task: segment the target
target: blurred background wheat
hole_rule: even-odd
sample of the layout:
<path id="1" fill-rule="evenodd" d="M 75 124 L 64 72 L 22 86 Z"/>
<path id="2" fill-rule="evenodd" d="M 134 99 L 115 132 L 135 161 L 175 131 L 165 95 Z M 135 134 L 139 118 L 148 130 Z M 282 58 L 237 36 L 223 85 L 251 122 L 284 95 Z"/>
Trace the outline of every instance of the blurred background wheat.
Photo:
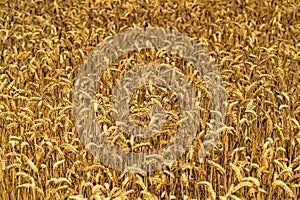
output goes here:
<path id="1" fill-rule="evenodd" d="M 165 1 L 99 0 L 95 1 L 49 0 L 1 0 L 0 5 L 0 138 L 0 198 L 4 200 L 27 199 L 260 199 L 300 199 L 300 40 L 300 4 L 299 0 L 269 1 L 240 0 L 234 1 L 183 1 L 177 0 Z M 165 167 L 162 171 L 149 173 L 142 171 L 138 173 L 121 172 L 104 166 L 85 149 L 75 130 L 72 114 L 72 87 L 76 74 L 89 53 L 105 38 L 126 30 L 140 27 L 157 27 L 170 28 L 183 33 L 198 41 L 214 59 L 222 76 L 228 99 L 226 126 L 217 145 L 205 159 L 200 159 L 196 152 L 204 134 L 210 106 L 207 102 L 210 98 L 200 77 L 192 78 L 193 71 L 184 73 L 193 80 L 193 86 L 199 93 L 198 97 L 203 108 L 203 126 L 188 152 L 171 167 Z M 145 63 L 151 59 L 179 67 L 183 61 L 167 52 L 156 52 L 152 50 L 144 50 L 126 55 L 110 66 L 112 70 L 127 69 L 139 63 Z M 108 137 L 125 150 L 141 151 L 145 148 L 151 148 L 168 142 L 174 132 L 168 129 L 166 137 L 157 137 L 150 141 L 132 141 L 125 134 L 106 131 Z M 114 123 L 106 111 L 109 107 L 110 84 L 102 81 L 111 77 L 109 72 L 99 83 L 98 100 L 98 111 L 99 123 L 108 128 Z M 163 102 L 161 95 L 170 96 L 166 101 L 169 106 L 175 104 L 170 92 L 157 87 L 157 101 Z M 137 113 L 134 117 L 136 123 L 147 124 L 147 118 L 140 118 Z M 138 94 L 133 94 L 132 107 L 133 111 L 138 103 Z M 172 106 L 174 117 L 169 121 L 176 123 L 178 108 Z M 149 90 L 149 85 L 140 91 Z"/>

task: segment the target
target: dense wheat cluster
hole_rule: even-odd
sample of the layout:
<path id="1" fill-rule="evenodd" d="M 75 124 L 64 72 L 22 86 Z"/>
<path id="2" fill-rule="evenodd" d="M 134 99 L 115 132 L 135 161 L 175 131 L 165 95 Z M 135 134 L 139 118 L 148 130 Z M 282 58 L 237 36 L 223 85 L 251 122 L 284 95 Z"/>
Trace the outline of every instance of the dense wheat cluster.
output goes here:
<path id="1" fill-rule="evenodd" d="M 230 1 L 222 0 L 216 1 L 142 0 L 138 1 L 126 0 L 86 0 L 82 1 L 62 0 L 5 0 L 0 2 L 0 138 L 0 199 L 6 200 L 25 199 L 224 199 L 300 199 L 300 2 L 296 0 L 273 1 L 245 0 Z M 207 128 L 210 115 L 210 103 L 211 97 L 202 78 L 181 57 L 152 49 L 130 52 L 112 63 L 99 82 L 95 108 L 99 122 L 110 141 L 118 145 L 125 151 L 143 152 L 159 148 L 171 140 L 180 124 L 179 119 L 180 108 L 176 103 L 176 96 L 168 89 L 153 85 L 146 85 L 132 95 L 129 110 L 134 121 L 143 126 L 149 123 L 149 111 L 155 102 L 164 105 L 169 116 L 167 122 L 161 132 L 149 139 L 132 138 L 128 133 L 116 132 L 116 125 L 110 113 L 111 88 L 124 73 L 138 64 L 154 62 L 167 64 L 182 72 L 195 90 L 200 103 L 201 117 L 201 125 L 193 143 L 186 153 L 171 166 L 166 166 L 163 170 L 149 173 L 141 170 L 137 173 L 123 172 L 107 167 L 100 162 L 85 148 L 75 129 L 72 113 L 72 89 L 75 77 L 90 52 L 107 37 L 138 27 L 155 27 L 170 28 L 182 33 L 198 41 L 214 60 L 221 74 L 227 97 L 226 127 L 220 134 L 220 139 L 213 150 L 204 159 L 200 159 L 199 149 Z"/>

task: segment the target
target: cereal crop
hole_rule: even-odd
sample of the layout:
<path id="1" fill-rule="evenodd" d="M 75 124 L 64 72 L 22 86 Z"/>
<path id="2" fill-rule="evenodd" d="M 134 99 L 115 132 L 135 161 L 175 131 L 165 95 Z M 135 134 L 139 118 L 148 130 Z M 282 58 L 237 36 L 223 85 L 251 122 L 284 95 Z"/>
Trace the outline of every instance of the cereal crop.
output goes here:
<path id="1" fill-rule="evenodd" d="M 208 199 L 212 200 L 247 199 L 269 200 L 274 199 L 300 199 L 300 1 L 296 0 L 216 0 L 168 0 L 82 0 L 1 0 L 0 7 L 0 199 L 6 200 L 65 199 L 168 199 Z M 175 30 L 197 41 L 211 57 L 221 74 L 227 98 L 225 128 L 220 131 L 220 138 L 204 158 L 200 149 L 210 123 L 212 98 L 205 81 L 191 64 L 177 55 L 155 49 L 142 49 L 125 54 L 109 65 L 99 81 L 94 105 L 98 122 L 108 139 L 124 151 L 145 152 L 158 149 L 172 141 L 180 124 L 180 107 L 177 102 L 175 93 L 169 89 L 161 86 L 149 84 L 139 88 L 130 99 L 128 110 L 133 121 L 140 126 L 147 126 L 152 123 L 149 113 L 154 105 L 159 104 L 164 106 L 167 117 L 164 126 L 150 138 L 135 137 L 118 129 L 118 125 L 111 114 L 111 100 L 113 87 L 127 71 L 138 65 L 154 62 L 168 65 L 183 75 L 196 93 L 201 119 L 194 141 L 185 153 L 175 162 L 159 171 L 149 172 L 139 169 L 120 171 L 106 166 L 93 156 L 82 142 L 74 125 L 74 117 L 72 111 L 72 90 L 76 76 L 84 61 L 92 50 L 104 40 L 124 31 L 146 27 L 161 27 Z M 90 148 L 102 148 L 96 144 L 89 143 Z"/>

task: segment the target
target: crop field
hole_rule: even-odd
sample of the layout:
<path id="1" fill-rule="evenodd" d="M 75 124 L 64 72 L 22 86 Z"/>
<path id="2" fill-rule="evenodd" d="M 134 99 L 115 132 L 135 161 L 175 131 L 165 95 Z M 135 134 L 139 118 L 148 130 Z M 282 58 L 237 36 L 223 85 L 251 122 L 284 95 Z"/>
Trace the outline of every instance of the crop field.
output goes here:
<path id="1" fill-rule="evenodd" d="M 0 5 L 0 200 L 71 199 L 101 200 L 116 199 L 172 199 L 187 200 L 191 199 L 230 200 L 249 199 L 268 200 L 274 199 L 289 200 L 300 200 L 300 0 L 232 0 L 199 0 L 195 1 L 189 0 L 95 0 L 1 0 Z M 140 65 L 152 63 L 164 64 L 184 77 L 195 93 L 200 118 L 193 141 L 180 157 L 171 164 L 163 166 L 160 170 L 150 171 L 134 166 L 122 170 L 107 165 L 96 157 L 89 149 L 96 149 L 101 154 L 115 155 L 103 146 L 92 143 L 86 144 L 83 140 L 98 136 L 88 132 L 81 136 L 81 126 L 76 126 L 76 118 L 79 125 L 89 120 L 74 114 L 74 109 L 76 78 L 88 56 L 102 42 L 125 31 L 141 28 L 145 29 L 154 27 L 174 30 L 198 42 L 209 56 L 219 72 L 226 95 L 226 113 L 222 129 L 217 132 L 218 138 L 211 142 L 212 149 L 203 152 L 208 128 L 212 126 L 211 117 L 220 113 L 212 111 L 215 99 L 209 88 L 205 78 L 184 58 L 171 52 L 152 48 L 144 48 L 125 53 L 109 64 L 98 82 L 93 106 L 98 124 L 108 140 L 123 151 L 139 153 L 151 152 L 164 147 L 174 139 L 184 120 L 181 116 L 183 108 L 178 104 L 178 94 L 162 85 L 146 84 L 140 87 L 131 94 L 127 108 L 132 121 L 141 127 L 156 126 L 149 114 L 156 105 L 161 104 L 167 114 L 164 125 L 151 137 L 138 137 L 120 129 L 112 113 L 113 88 L 126 73 Z M 159 155 L 155 154 L 152 159 L 164 161 Z M 177 78 L 171 78 L 174 84 L 181 84 Z M 109 53 L 114 54 L 117 49 L 111 49 Z M 119 158 L 118 163 L 126 162 Z"/>

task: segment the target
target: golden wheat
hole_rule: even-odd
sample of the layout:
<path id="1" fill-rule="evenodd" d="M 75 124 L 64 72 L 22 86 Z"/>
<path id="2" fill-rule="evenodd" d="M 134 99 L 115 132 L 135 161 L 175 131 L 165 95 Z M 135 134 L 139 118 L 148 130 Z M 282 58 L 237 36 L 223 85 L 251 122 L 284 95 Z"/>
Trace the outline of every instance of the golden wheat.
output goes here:
<path id="1" fill-rule="evenodd" d="M 25 199 L 212 199 L 300 199 L 299 173 L 300 169 L 300 90 L 299 86 L 300 64 L 300 5 L 297 0 L 285 1 L 274 0 L 198 1 L 150 1 L 90 0 L 78 1 L 62 0 L 48 1 L 34 0 L 30 1 L 4 0 L 0 5 L 0 58 L 0 199 L 6 200 Z M 72 90 L 76 76 L 90 52 L 104 40 L 121 32 L 144 27 L 161 27 L 177 30 L 198 41 L 212 58 L 207 64 L 211 66 L 214 61 L 221 75 L 227 98 L 225 127 L 217 131 L 220 139 L 210 152 L 206 152 L 202 147 L 213 144 L 213 141 L 203 143 L 208 128 L 212 126 L 209 119 L 213 115 L 220 117 L 220 113 L 211 110 L 213 100 L 205 80 L 190 62 L 163 49 L 141 49 L 126 53 L 109 65 L 98 82 L 97 93 L 92 106 L 97 115 L 97 122 L 104 131 L 109 141 L 124 151 L 149 152 L 162 148 L 176 137 L 176 131 L 185 121 L 180 116 L 180 107 L 173 92 L 168 88 L 149 84 L 140 88 L 132 96 L 128 110 L 134 122 L 141 125 L 150 123 L 146 115 L 154 104 L 160 104 L 165 108 L 167 120 L 162 130 L 150 138 L 133 137 L 118 128 L 121 124 L 113 119 L 111 113 L 117 111 L 111 106 L 112 89 L 124 74 L 135 66 L 151 63 L 166 64 L 184 76 L 195 92 L 197 99 L 196 105 L 201 117 L 198 129 L 192 144 L 178 160 L 157 172 L 149 172 L 134 166 L 122 172 L 104 165 L 87 150 L 95 148 L 110 154 L 96 141 L 92 141 L 85 147 L 74 126 Z M 89 109 L 81 109 L 78 117 L 84 118 Z M 153 155 L 153 161 L 165 161 L 160 155 Z M 92 98 L 86 90 L 80 93 L 87 98 Z M 162 42 L 175 46 L 168 41 Z M 206 158 L 198 157 L 205 154 Z M 203 51 L 193 53 L 198 55 Z"/>

